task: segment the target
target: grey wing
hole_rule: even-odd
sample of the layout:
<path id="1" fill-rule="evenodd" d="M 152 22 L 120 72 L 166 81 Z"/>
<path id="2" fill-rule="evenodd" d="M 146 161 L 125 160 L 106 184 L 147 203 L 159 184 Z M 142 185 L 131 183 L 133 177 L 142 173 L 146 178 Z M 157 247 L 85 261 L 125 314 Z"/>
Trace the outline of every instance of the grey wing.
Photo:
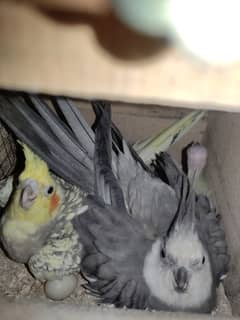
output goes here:
<path id="1" fill-rule="evenodd" d="M 125 203 L 129 213 L 136 219 L 140 220 L 147 234 L 153 238 L 157 236 L 162 235 L 167 231 L 177 209 L 177 199 L 174 190 L 160 179 L 152 176 L 151 170 L 146 166 L 133 149 L 123 138 L 117 127 L 112 123 L 112 132 L 113 148 L 114 152 L 113 157 L 113 168 L 120 184 L 124 195 Z M 92 104 L 96 114 L 101 114 L 108 104 L 110 103 L 98 101 L 94 101 Z M 94 127 L 98 128 L 98 117 L 96 117 L 96 121 Z M 101 141 L 105 141 L 103 137 L 102 137 Z"/>
<path id="2" fill-rule="evenodd" d="M 165 234 L 177 210 L 178 204 L 177 198 L 175 192 L 172 187 L 168 185 L 159 178 L 155 176 L 151 173 L 150 169 L 146 170 L 138 160 L 133 155 L 127 144 L 123 141 L 123 152 L 118 154 L 117 171 L 117 176 L 120 182 L 126 201 L 126 205 L 130 214 L 136 219 L 138 219 L 145 227 L 146 232 L 153 237 Z"/>
<path id="3" fill-rule="evenodd" d="M 151 244 L 150 240 L 145 239 L 143 231 L 140 225 L 130 217 L 124 205 L 124 201 L 122 191 L 117 180 L 112 171 L 111 157 L 112 153 L 111 126 L 111 112 L 110 105 L 105 105 L 99 114 L 97 109 L 93 107 L 96 114 L 95 157 L 94 161 L 95 167 L 95 177 L 96 193 L 105 203 L 97 201 L 92 198 L 87 199 L 89 208 L 88 212 L 82 216 L 74 219 L 73 224 L 79 235 L 79 239 L 84 249 L 84 253 L 81 266 L 81 271 L 95 281 L 90 281 L 87 287 L 89 291 L 99 296 L 102 302 L 113 304 L 120 307 L 124 306 L 138 308 L 143 308 L 148 305 L 149 291 L 145 284 L 143 277 L 143 269 L 144 259 Z M 111 206 L 106 204 L 106 194 L 108 194 L 108 202 Z"/>
<path id="4" fill-rule="evenodd" d="M 127 190 L 127 199 L 128 209 L 131 215 L 136 219 L 140 220 L 149 236 L 153 239 L 157 237 L 166 235 L 166 234 L 178 208 L 178 201 L 174 190 L 169 186 L 157 178 L 152 177 L 147 173 L 142 172 L 131 180 Z"/>
<path id="5" fill-rule="evenodd" d="M 143 269 L 144 259 L 148 251 L 151 249 L 152 241 L 145 238 L 144 233 L 140 225 L 135 221 L 125 212 L 120 212 L 115 208 L 101 204 L 92 204 L 93 199 L 88 198 L 89 211 L 77 217 L 73 220 L 73 224 L 79 236 L 79 238 L 84 248 L 81 269 L 84 275 L 94 280 L 89 282 L 86 288 L 93 294 L 99 296 L 101 302 L 113 304 L 119 307 L 127 306 L 128 307 L 146 309 L 149 305 L 149 299 L 150 295 L 149 290 L 144 281 L 143 276 Z"/>
<path id="6" fill-rule="evenodd" d="M 182 179 L 187 180 L 187 178 L 183 172 L 168 153 L 164 152 L 159 153 L 161 154 L 157 154 L 155 159 L 153 160 L 151 165 L 153 169 L 154 175 L 158 177 L 170 185 L 175 191 L 178 198 L 182 197 L 181 196 L 181 181 Z"/>
<path id="7" fill-rule="evenodd" d="M 90 159 L 93 159 L 94 154 L 94 150 L 95 136 L 93 131 L 89 125 L 86 121 L 78 108 L 76 108 L 72 101 L 69 99 L 61 97 L 58 97 L 55 104 L 59 107 L 67 121 L 68 124 L 70 128 L 73 132 L 77 140 L 87 153 Z"/>
<path id="8" fill-rule="evenodd" d="M 95 135 L 95 149 L 94 158 L 95 180 L 95 194 L 104 200 L 105 203 L 110 204 L 114 207 L 120 209 L 125 209 L 124 198 L 122 190 L 113 172 L 112 167 L 112 147 L 111 124 L 111 104 L 105 104 L 103 109 L 99 110 L 93 102 L 93 107 L 96 115 L 95 128 L 96 126 Z"/>
<path id="9" fill-rule="evenodd" d="M 206 196 L 199 195 L 197 200 L 196 207 L 196 212 L 198 224 L 198 232 L 201 239 L 207 248 L 209 253 L 212 264 L 213 272 L 215 279 L 217 286 L 222 278 L 227 274 L 229 266 L 230 257 L 228 251 L 224 230 L 219 216 L 217 216 L 215 211 L 211 210 L 210 203 Z"/>
<path id="10" fill-rule="evenodd" d="M 67 181 L 78 186 L 87 192 L 92 192 L 94 179 L 93 172 L 93 163 L 87 152 L 85 147 L 76 138 L 74 132 L 71 126 L 77 124 L 68 122 L 68 125 L 47 106 L 42 98 L 32 95 L 28 95 L 26 99 L 18 94 L 0 94 L 0 118 L 10 127 L 17 137 L 25 143 L 44 160 L 46 161 L 52 171 L 63 178 Z M 66 112 L 72 113 L 72 109 L 66 105 L 64 107 Z M 79 121 L 79 126 L 81 129 L 81 124 Z M 61 104 L 60 99 L 57 103 Z"/>

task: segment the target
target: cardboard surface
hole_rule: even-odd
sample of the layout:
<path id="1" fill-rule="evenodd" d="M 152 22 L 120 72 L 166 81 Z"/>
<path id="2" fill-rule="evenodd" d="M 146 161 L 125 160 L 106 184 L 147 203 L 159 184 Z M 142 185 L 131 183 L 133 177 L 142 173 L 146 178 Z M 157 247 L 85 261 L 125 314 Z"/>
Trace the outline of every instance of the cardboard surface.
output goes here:
<path id="1" fill-rule="evenodd" d="M 239 84 L 240 63 L 227 68 L 217 69 L 198 64 L 179 51 L 166 45 L 162 40 L 147 38 L 133 33 L 121 24 L 110 14 L 105 13 L 101 15 L 79 10 L 78 11 L 57 13 L 18 2 L 0 1 L 0 88 L 19 89 L 88 98 L 105 98 L 113 100 L 162 104 L 199 108 L 218 109 L 232 111 L 240 111 L 240 95 Z"/>

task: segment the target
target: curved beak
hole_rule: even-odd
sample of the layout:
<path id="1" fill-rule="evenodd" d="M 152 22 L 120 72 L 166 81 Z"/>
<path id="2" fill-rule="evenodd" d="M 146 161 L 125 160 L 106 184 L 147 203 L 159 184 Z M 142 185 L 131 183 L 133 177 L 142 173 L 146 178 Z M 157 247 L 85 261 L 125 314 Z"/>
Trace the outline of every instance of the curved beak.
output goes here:
<path id="1" fill-rule="evenodd" d="M 27 209 L 31 208 L 33 204 L 39 193 L 39 186 L 37 181 L 32 179 L 26 181 L 23 186 L 20 198 L 20 205 L 23 209 Z"/>
<path id="2" fill-rule="evenodd" d="M 177 292 L 183 293 L 187 290 L 189 279 L 187 270 L 183 267 L 181 267 L 173 271 L 174 281 L 174 287 Z"/>

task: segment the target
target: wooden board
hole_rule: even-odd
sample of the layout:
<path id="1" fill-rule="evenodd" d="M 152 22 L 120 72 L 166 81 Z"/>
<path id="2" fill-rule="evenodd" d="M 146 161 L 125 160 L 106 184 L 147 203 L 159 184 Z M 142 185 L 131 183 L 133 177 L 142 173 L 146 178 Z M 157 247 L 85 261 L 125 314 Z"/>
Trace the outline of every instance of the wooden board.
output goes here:
<path id="1" fill-rule="evenodd" d="M 133 320 L 137 319 L 142 320 L 211 320 L 213 315 L 207 315 L 173 312 L 169 313 L 165 312 L 153 312 L 134 310 L 128 310 L 112 308 L 100 307 L 82 306 L 68 305 L 61 303 L 46 303 L 27 301 L 21 301 L 17 303 L 10 302 L 4 299 L 0 299 L 1 316 L 1 320 L 23 320 L 27 319 L 44 320 L 76 320 L 80 319 L 97 320 Z M 230 316 L 224 316 L 224 319 L 228 320 L 240 319 Z M 213 317 L 217 320 L 223 319 L 220 315 Z"/>
<path id="2" fill-rule="evenodd" d="M 163 41 L 144 37 L 133 33 L 117 21 L 106 9 L 102 15 L 79 10 L 74 13 L 67 12 L 59 14 L 18 2 L 0 1 L 0 88 L 19 89 L 87 98 L 102 98 L 139 103 L 155 104 L 234 111 L 240 111 L 240 95 L 239 84 L 240 64 L 218 69 L 201 65 L 191 60 L 181 52 L 176 49 L 166 46 Z"/>

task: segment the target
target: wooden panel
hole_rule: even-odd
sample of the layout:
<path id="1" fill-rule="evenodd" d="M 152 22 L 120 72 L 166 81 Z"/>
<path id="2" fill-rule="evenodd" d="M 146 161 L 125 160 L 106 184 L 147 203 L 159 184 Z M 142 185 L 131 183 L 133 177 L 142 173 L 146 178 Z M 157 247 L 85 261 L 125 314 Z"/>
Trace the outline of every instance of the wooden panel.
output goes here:
<path id="1" fill-rule="evenodd" d="M 207 174 L 209 178 L 209 183 L 214 192 L 221 215 L 222 215 L 228 243 L 231 256 L 230 271 L 225 281 L 225 285 L 226 293 L 232 304 L 233 313 L 240 315 L 240 284 L 239 280 L 240 266 L 240 231 L 240 217 L 239 213 L 240 203 L 239 193 L 240 185 L 240 175 L 239 171 L 240 155 L 239 143 L 240 129 L 240 115 L 236 115 L 221 113 L 213 113 L 209 115 L 208 135 L 207 137 L 209 154 L 209 158 Z"/>
<path id="2" fill-rule="evenodd" d="M 0 87 L 69 95 L 79 97 L 90 98 L 94 97 L 133 102 L 138 102 L 173 105 L 198 108 L 225 109 L 229 111 L 240 111 L 240 92 L 238 84 L 240 65 L 236 65 L 223 69 L 216 69 L 198 64 L 191 61 L 185 55 L 173 48 L 168 47 L 161 41 L 143 37 L 133 33 L 123 26 L 110 14 L 94 14 L 78 11 L 73 14 L 69 13 L 61 14 L 51 13 L 39 8 L 6 1 L 0 1 L 0 35 L 1 39 L 0 54 Z"/>
<path id="3" fill-rule="evenodd" d="M 9 302 L 1 298 L 0 302 L 1 314 L 1 320 L 16 320 L 14 319 L 23 320 L 27 319 L 44 320 L 76 320 L 80 319 L 97 320 L 133 320 L 137 319 L 142 320 L 212 320 L 212 315 L 206 315 L 186 313 L 170 312 L 172 313 L 160 312 L 153 312 L 134 310 L 128 310 L 112 308 L 79 306 L 56 303 L 39 303 L 28 301 L 23 301 L 16 303 Z M 224 319 L 238 319 L 230 316 L 224 316 Z M 223 319 L 221 316 L 215 316 L 214 319 Z"/>

